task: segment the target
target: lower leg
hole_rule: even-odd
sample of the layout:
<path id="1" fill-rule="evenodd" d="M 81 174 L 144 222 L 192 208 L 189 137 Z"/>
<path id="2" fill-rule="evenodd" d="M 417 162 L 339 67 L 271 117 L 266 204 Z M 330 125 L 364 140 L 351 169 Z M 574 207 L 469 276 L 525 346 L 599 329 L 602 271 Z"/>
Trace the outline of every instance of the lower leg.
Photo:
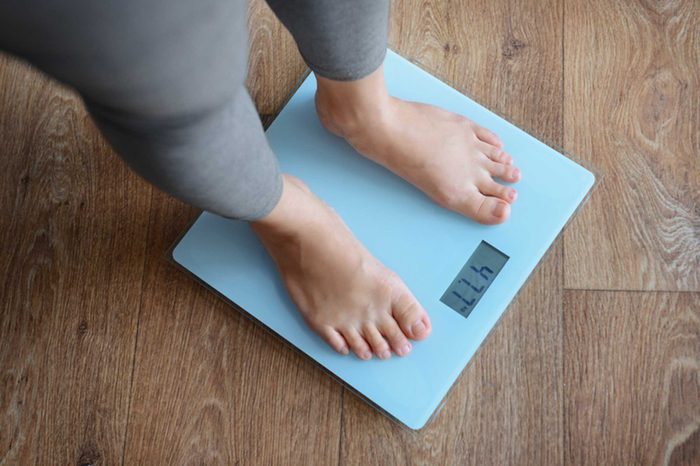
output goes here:
<path id="1" fill-rule="evenodd" d="M 511 183 L 519 180 L 519 172 L 512 164 L 512 160 L 501 148 L 502 144 L 494 134 L 465 118 L 431 106 L 402 101 L 388 96 L 381 65 L 386 51 L 389 7 L 389 0 L 354 0 L 350 2 L 338 2 L 331 0 L 266 0 L 292 34 L 305 60 L 316 75 L 318 84 L 317 107 L 322 121 L 330 131 L 344 137 L 361 153 L 386 167 L 418 187 L 439 204 L 486 224 L 501 223 L 509 217 L 511 203 L 516 199 L 515 189 L 496 183 L 494 176 Z"/>
<path id="2" fill-rule="evenodd" d="M 279 174 L 277 162 L 267 143 L 255 108 L 243 85 L 246 70 L 245 3 L 241 0 L 149 0 L 110 0 L 103 5 L 111 14 L 90 7 L 88 0 L 66 0 L 47 24 L 44 8 L 19 2 L 0 3 L 0 47 L 26 54 L 39 68 L 79 90 L 96 122 L 118 153 L 142 176 L 165 191 L 199 207 L 229 217 L 254 220 L 252 226 L 278 266 L 291 295 L 308 324 L 336 350 L 347 353 L 349 348 L 366 360 L 373 353 L 384 358 L 392 351 L 403 356 L 411 350 L 409 339 L 424 339 L 430 332 L 430 322 L 424 310 L 394 273 L 385 268 L 355 239 L 337 215 L 296 179 Z M 360 8 L 370 13 L 381 0 L 358 0 L 340 3 L 311 0 L 277 1 L 293 17 L 298 16 L 294 7 L 306 3 L 308 18 L 310 8 L 321 5 L 341 23 L 346 17 L 343 10 Z M 357 62 L 369 67 L 364 49 L 356 52 Z M 381 61 L 383 51 L 376 48 L 374 60 Z M 325 64 L 332 68 L 337 62 L 330 60 Z"/>
<path id="3" fill-rule="evenodd" d="M 427 314 L 400 279 L 372 256 L 349 231 L 337 214 L 311 193 L 299 180 L 285 176 L 282 198 L 271 214 L 251 224 L 278 267 L 291 296 L 310 327 L 325 339 L 337 351 L 345 353 L 351 350 L 361 358 L 368 359 L 372 353 L 382 358 L 388 357 L 391 350 L 402 357 L 412 349 L 408 339 L 421 340 L 429 335 L 432 328 Z M 269 4 L 294 37 L 305 60 L 316 73 L 337 80 L 358 80 L 372 73 L 382 62 L 386 52 L 389 0 L 354 0 L 348 3 L 329 0 L 268 0 Z"/>

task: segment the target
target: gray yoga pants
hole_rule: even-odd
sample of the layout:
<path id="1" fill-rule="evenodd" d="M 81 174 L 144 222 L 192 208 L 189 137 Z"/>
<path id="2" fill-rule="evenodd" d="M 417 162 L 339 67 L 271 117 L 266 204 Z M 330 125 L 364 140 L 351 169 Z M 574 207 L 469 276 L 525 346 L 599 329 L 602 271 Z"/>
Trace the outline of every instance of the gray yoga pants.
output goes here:
<path id="1" fill-rule="evenodd" d="M 76 89 L 103 135 L 130 167 L 157 187 L 190 204 L 226 217 L 251 220 L 266 216 L 279 200 L 283 186 L 277 161 L 267 143 L 256 109 L 244 85 L 247 68 L 246 1 L 236 0 L 0 0 L 0 49 L 25 59 L 44 72 Z M 337 80 L 356 80 L 379 68 L 386 51 L 389 0 L 268 0 L 269 5 L 294 37 L 305 62 L 318 75 Z"/>

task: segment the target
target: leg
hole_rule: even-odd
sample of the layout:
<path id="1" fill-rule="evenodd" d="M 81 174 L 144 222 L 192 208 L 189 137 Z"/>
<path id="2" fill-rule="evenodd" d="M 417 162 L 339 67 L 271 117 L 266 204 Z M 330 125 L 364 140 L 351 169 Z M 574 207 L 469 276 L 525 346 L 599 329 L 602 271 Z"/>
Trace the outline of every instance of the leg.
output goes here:
<path id="1" fill-rule="evenodd" d="M 273 210 L 268 220 L 291 224 L 305 219 L 305 229 L 321 233 L 301 238 L 295 233 L 301 226 L 292 230 L 267 226 L 267 220 L 254 223 L 253 228 L 259 234 L 282 274 L 290 294 L 310 326 L 323 336 L 330 345 L 342 352 L 352 349 L 360 358 L 367 359 L 373 353 L 382 358 L 388 358 L 392 349 L 398 355 L 406 355 L 412 348 L 407 338 L 419 340 L 429 336 L 431 324 L 427 314 L 397 275 L 382 265 L 358 242 L 333 211 L 324 205 L 323 212 L 312 217 L 297 209 L 294 220 L 283 222 L 285 195 L 279 211 Z M 314 71 L 341 80 L 357 79 L 372 73 L 382 62 L 386 52 L 388 2 L 379 0 L 354 0 L 350 2 L 340 2 L 309 0 L 275 0 L 268 3 L 296 38 L 301 52 Z M 312 195 L 307 190 L 299 189 L 289 196 L 303 198 Z M 298 260 L 312 256 L 315 260 Z"/>
<path id="2" fill-rule="evenodd" d="M 87 0 L 69 0 L 56 9 L 51 1 L 39 0 L 31 3 L 10 1 L 0 5 L 0 47 L 23 57 L 47 73 L 76 88 L 98 126 L 119 155 L 138 173 L 156 186 L 186 202 L 227 217 L 253 219 L 265 216 L 277 203 L 282 191 L 282 180 L 275 158 L 267 144 L 257 113 L 244 87 L 247 54 L 245 17 L 246 5 L 242 0 L 207 0 L 201 1 L 133 0 L 102 2 L 97 6 Z"/>
<path id="3" fill-rule="evenodd" d="M 359 334 L 349 328 L 369 328 L 380 321 L 397 353 L 404 355 L 411 349 L 406 337 L 425 338 L 429 331 L 429 320 L 403 283 L 369 254 L 329 208 L 296 179 L 278 174 L 277 163 L 267 144 L 257 114 L 243 86 L 246 67 L 245 5 L 242 0 L 128 0 L 93 4 L 86 0 L 69 0 L 56 9 L 50 1 L 25 2 L 10 0 L 0 4 L 0 47 L 26 58 L 40 69 L 78 89 L 97 124 L 119 154 L 143 177 L 181 199 L 224 216 L 254 220 L 251 225 L 276 260 L 289 290 L 308 323 L 338 351 L 347 353 L 348 341 L 362 358 L 372 357 L 366 345 L 361 349 Z M 371 345 L 376 354 L 387 358 L 386 347 Z M 342 336 L 336 329 L 348 329 Z"/>
<path id="4" fill-rule="evenodd" d="M 322 0 L 266 0 L 281 21 L 294 37 L 301 54 L 314 73 L 332 80 L 347 81 L 360 79 L 375 71 L 382 63 L 385 57 L 388 31 L 389 0 L 360 0 L 344 1 Z"/>
<path id="5" fill-rule="evenodd" d="M 516 190 L 493 181 L 495 176 L 509 182 L 519 181 L 520 174 L 509 155 L 504 152 L 497 136 L 464 117 L 427 105 L 403 101 L 389 96 L 385 84 L 381 64 L 386 46 L 388 9 L 388 1 L 374 1 L 342 2 L 301 0 L 295 1 L 269 0 L 270 5 L 293 34 L 302 54 L 317 77 L 318 87 L 316 102 L 320 119 L 327 129 L 344 138 L 360 152 L 418 187 L 439 204 L 486 224 L 502 223 L 509 216 L 510 205 L 517 197 Z"/>

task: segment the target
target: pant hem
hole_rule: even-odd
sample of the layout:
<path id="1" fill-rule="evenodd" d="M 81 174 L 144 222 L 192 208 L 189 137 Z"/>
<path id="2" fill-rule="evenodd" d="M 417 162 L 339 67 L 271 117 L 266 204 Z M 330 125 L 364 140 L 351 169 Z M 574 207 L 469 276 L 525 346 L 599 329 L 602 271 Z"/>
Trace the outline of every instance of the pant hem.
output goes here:
<path id="1" fill-rule="evenodd" d="M 383 64 L 388 49 L 384 48 L 381 53 L 366 63 L 366 65 L 360 68 L 351 70 L 331 70 L 325 69 L 310 62 L 302 55 L 302 57 L 308 66 L 315 74 L 328 79 L 339 81 L 355 81 L 363 78 L 369 75 L 378 69 Z"/>

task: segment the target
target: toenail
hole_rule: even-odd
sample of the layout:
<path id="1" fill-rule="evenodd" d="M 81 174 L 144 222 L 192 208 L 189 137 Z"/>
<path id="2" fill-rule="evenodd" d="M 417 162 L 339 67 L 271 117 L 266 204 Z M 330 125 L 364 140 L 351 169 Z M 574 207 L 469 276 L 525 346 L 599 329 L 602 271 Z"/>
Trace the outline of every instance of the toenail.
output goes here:
<path id="1" fill-rule="evenodd" d="M 412 333 L 415 335 L 422 333 L 425 329 L 425 326 L 422 321 L 417 321 L 412 327 Z"/>
<path id="2" fill-rule="evenodd" d="M 410 344 L 406 343 L 400 350 L 400 356 L 404 356 L 408 354 L 411 350 L 411 348 Z"/>
<path id="3" fill-rule="evenodd" d="M 514 192 L 516 191 L 511 189 L 508 193 L 508 198 L 512 200 L 513 198 L 514 200 L 516 193 Z"/>
<path id="4" fill-rule="evenodd" d="M 340 349 L 340 353 L 344 355 L 346 355 L 350 352 L 349 351 L 347 347 L 343 347 Z"/>
<path id="5" fill-rule="evenodd" d="M 505 214 L 505 210 L 506 208 L 504 203 L 498 202 L 494 207 L 492 211 L 493 216 L 497 217 L 501 217 Z"/>
<path id="6" fill-rule="evenodd" d="M 513 171 L 513 177 L 518 178 L 520 177 L 520 170 L 516 168 Z"/>
<path id="7" fill-rule="evenodd" d="M 386 359 L 390 358 L 391 354 L 389 350 L 385 350 L 379 354 L 379 357 L 382 359 Z"/>
<path id="8" fill-rule="evenodd" d="M 361 353 L 361 359 L 366 360 L 371 359 L 371 353 L 369 351 Z"/>

